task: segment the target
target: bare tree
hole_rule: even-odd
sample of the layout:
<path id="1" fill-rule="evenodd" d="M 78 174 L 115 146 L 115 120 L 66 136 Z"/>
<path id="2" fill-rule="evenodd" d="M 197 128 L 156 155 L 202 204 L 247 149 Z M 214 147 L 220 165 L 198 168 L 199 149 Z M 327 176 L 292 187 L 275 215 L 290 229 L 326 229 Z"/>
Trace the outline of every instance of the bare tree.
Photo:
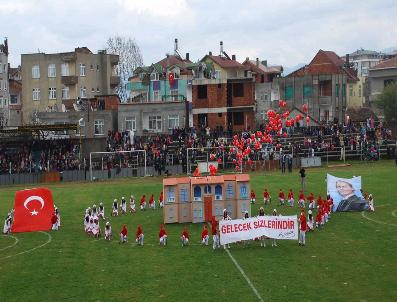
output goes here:
<path id="1" fill-rule="evenodd" d="M 122 101 L 126 101 L 129 96 L 126 87 L 129 78 L 137 67 L 143 66 L 143 59 L 139 47 L 136 42 L 132 39 L 119 36 L 109 37 L 106 43 L 106 47 L 107 53 L 115 54 L 119 55 L 119 63 L 116 68 L 116 72 L 120 77 L 120 83 L 116 89 L 117 93 Z"/>

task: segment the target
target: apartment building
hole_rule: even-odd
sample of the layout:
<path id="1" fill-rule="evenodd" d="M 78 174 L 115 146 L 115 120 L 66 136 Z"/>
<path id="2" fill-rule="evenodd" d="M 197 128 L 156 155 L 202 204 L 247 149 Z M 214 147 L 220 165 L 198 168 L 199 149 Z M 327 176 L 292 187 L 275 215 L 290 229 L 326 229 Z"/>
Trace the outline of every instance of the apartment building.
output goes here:
<path id="1" fill-rule="evenodd" d="M 24 54 L 21 55 L 23 109 L 23 124 L 30 124 L 34 122 L 39 112 L 66 112 L 66 104 L 70 104 L 79 98 L 84 99 L 89 99 L 99 95 L 111 95 L 115 93 L 115 89 L 120 82 L 120 78 L 115 74 L 115 68 L 118 63 L 119 59 L 118 55 L 108 54 L 104 50 L 100 51 L 96 54 L 92 53 L 87 47 L 80 47 L 71 52 L 48 54 L 44 53 Z"/>

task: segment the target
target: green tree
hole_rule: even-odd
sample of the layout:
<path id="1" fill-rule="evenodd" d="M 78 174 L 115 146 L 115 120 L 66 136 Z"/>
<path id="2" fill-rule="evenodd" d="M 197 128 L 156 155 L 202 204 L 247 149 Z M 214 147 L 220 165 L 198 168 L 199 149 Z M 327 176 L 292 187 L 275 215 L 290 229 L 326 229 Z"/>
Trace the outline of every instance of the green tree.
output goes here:
<path id="1" fill-rule="evenodd" d="M 384 112 L 386 122 L 391 123 L 396 123 L 397 121 L 397 84 L 395 81 L 394 83 L 387 86 L 385 88 L 382 93 L 377 99 L 377 106 L 385 111 Z"/>

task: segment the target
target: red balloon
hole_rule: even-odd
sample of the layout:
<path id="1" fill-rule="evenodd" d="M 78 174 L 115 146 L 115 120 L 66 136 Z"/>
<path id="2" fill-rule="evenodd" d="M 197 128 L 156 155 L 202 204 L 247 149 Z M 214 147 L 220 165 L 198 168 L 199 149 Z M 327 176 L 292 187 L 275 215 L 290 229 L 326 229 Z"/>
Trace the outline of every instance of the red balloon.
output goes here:
<path id="1" fill-rule="evenodd" d="M 218 158 L 218 163 L 221 164 L 222 162 L 222 158 Z"/>
<path id="2" fill-rule="evenodd" d="M 283 101 L 282 106 L 284 109 L 286 106 L 286 101 Z"/>
<path id="3" fill-rule="evenodd" d="M 300 119 L 298 114 L 295 118 L 295 121 L 298 122 L 299 122 Z"/>
<path id="4" fill-rule="evenodd" d="M 285 138 L 287 137 L 287 133 L 285 131 L 283 134 L 284 139 Z"/>
<path id="5" fill-rule="evenodd" d="M 284 102 L 280 99 L 278 103 L 280 108 L 281 106 L 282 108 L 283 103 Z"/>
<path id="6" fill-rule="evenodd" d="M 304 112 L 307 112 L 308 110 L 308 105 L 307 104 L 303 104 L 302 108 Z"/>
<path id="7" fill-rule="evenodd" d="M 308 115 L 306 118 L 306 122 L 308 125 L 310 121 L 310 117 Z"/>

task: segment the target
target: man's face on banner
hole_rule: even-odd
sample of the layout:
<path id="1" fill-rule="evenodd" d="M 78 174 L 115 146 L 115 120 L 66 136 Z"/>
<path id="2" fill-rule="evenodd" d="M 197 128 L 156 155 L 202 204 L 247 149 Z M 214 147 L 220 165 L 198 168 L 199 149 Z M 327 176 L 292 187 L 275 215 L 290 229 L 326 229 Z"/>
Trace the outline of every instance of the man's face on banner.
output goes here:
<path id="1" fill-rule="evenodd" d="M 353 194 L 354 190 L 353 186 L 349 183 L 344 181 L 338 180 L 336 183 L 336 188 L 340 195 L 344 197 L 348 196 L 349 195 Z"/>

